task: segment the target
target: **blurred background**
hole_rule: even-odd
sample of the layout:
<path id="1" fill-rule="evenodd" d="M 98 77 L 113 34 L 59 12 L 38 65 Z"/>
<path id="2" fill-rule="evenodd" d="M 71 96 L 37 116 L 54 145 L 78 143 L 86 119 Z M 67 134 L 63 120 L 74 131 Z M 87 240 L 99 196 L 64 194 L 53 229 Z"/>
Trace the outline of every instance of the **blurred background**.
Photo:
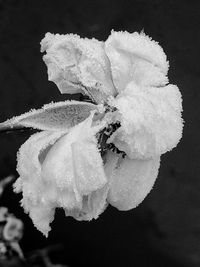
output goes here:
<path id="1" fill-rule="evenodd" d="M 116 266 L 153 267 L 200 267 L 200 144 L 199 140 L 200 132 L 200 70 L 199 66 L 200 30 L 200 1 L 154 0 L 150 1 L 138 0 L 58 0 L 54 1 L 36 0 L 0 0 L 0 122 L 34 108 L 38 108 L 51 101 L 56 101 L 68 99 L 67 95 L 61 95 L 55 85 L 47 80 L 47 71 L 40 52 L 40 42 L 46 32 L 66 34 L 67 33 L 76 33 L 83 37 L 94 37 L 100 40 L 106 40 L 111 30 L 132 32 L 145 30 L 144 32 L 160 43 L 168 57 L 170 64 L 169 77 L 170 83 L 177 84 L 183 96 L 183 116 L 185 123 L 183 137 L 179 145 L 171 152 L 163 155 L 159 175 L 153 190 L 139 207 L 128 212 L 120 212 L 110 206 L 97 220 L 89 222 L 78 222 L 69 217 L 65 217 L 62 211 L 57 212 L 48 240 L 33 227 L 32 223 L 20 206 L 19 201 L 22 197 L 14 194 L 11 187 L 7 187 L 0 201 L 0 206 L 7 206 L 9 210 L 24 222 L 25 226 L 24 236 L 20 244 L 26 257 L 31 251 L 60 243 L 63 247 L 61 259 L 70 266 Z M 29 137 L 28 133 L 19 133 L 0 134 L 0 179 L 11 174 L 16 174 L 16 153 L 21 144 Z"/>

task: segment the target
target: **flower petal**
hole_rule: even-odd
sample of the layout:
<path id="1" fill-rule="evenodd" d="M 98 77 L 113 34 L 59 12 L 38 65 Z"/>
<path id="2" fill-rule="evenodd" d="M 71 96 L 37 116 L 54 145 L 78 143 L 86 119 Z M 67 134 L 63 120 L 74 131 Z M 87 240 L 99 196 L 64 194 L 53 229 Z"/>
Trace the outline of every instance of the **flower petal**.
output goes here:
<path id="1" fill-rule="evenodd" d="M 121 126 L 113 135 L 109 141 L 114 143 L 119 149 L 125 152 L 131 158 L 150 158 L 164 153 L 170 150 L 177 145 L 182 135 L 183 122 L 181 117 L 182 103 L 181 95 L 178 89 L 175 85 L 169 85 L 165 87 L 157 88 L 153 87 L 139 88 L 134 83 L 130 83 L 128 86 L 116 99 L 112 100 L 112 104 L 117 108 L 119 112 L 116 118 L 121 122 Z"/>
<path id="2" fill-rule="evenodd" d="M 17 169 L 20 176 L 15 184 L 15 192 L 23 192 L 22 206 L 29 214 L 34 224 L 46 237 L 50 228 L 49 224 L 53 220 L 55 208 L 60 207 L 66 210 L 80 210 L 84 205 L 83 200 L 84 196 L 93 199 L 89 202 L 94 202 L 94 208 L 87 209 L 91 216 L 96 216 L 103 208 L 104 204 L 97 203 L 102 194 L 95 193 L 89 196 L 92 193 L 104 187 L 107 181 L 103 168 L 103 163 L 99 152 L 97 148 L 97 141 L 95 138 L 96 132 L 105 127 L 104 123 L 93 123 L 94 110 L 91 115 L 84 121 L 73 127 L 69 130 L 61 131 L 44 131 L 33 135 L 23 144 L 18 153 L 18 165 Z"/>
<path id="3" fill-rule="evenodd" d="M 67 134 L 58 140 L 50 150 L 47 155 L 43 163 L 42 168 L 43 177 L 49 180 L 55 180 L 56 184 L 61 188 L 69 187 L 71 185 L 76 187 L 77 193 L 81 195 L 88 194 L 92 191 L 97 189 L 103 186 L 107 181 L 103 169 L 103 163 L 99 152 L 97 148 L 97 141 L 95 137 L 95 133 L 94 129 L 90 129 L 92 121 L 92 114 L 88 119 L 72 128 Z"/>
<path id="4" fill-rule="evenodd" d="M 93 114 L 83 122 L 77 125 L 70 130 L 69 133 L 58 140 L 49 151 L 42 165 L 42 178 L 49 183 L 54 183 L 54 187 L 57 187 L 61 189 L 67 189 L 75 193 L 76 202 L 82 203 L 78 206 L 61 206 L 66 209 L 66 214 L 76 217 L 81 217 L 76 214 L 84 214 L 84 218 L 92 219 L 92 215 L 96 217 L 100 209 L 102 210 L 100 203 L 95 203 L 97 199 L 101 198 L 103 192 L 99 194 L 99 189 L 103 188 L 107 181 L 104 171 L 101 157 L 97 147 L 97 142 L 95 135 L 99 128 L 99 126 L 91 127 Z M 92 204 L 94 207 L 90 207 Z"/>
<path id="5" fill-rule="evenodd" d="M 89 221 L 93 219 L 97 219 L 100 214 L 105 210 L 108 204 L 106 200 L 107 198 L 108 190 L 109 188 L 107 183 L 105 186 L 95 191 L 93 191 L 90 195 L 84 196 L 83 197 L 82 208 L 80 209 L 65 210 L 66 217 L 67 216 L 71 216 L 77 220 L 80 221 Z"/>
<path id="6" fill-rule="evenodd" d="M 109 189 L 109 184 L 108 182 L 105 186 L 97 190 L 92 192 L 89 196 L 84 196 L 83 199 L 83 205 L 81 209 L 65 210 L 66 216 L 71 216 L 80 221 L 85 220 L 97 219 L 100 214 L 105 210 L 108 204 L 107 199 L 107 197 Z M 105 158 L 106 161 L 104 167 L 105 174 L 108 179 L 111 179 L 112 174 L 118 163 L 119 158 L 120 157 L 111 152 L 107 152 L 106 159 Z"/>
<path id="7" fill-rule="evenodd" d="M 50 148 L 65 132 L 61 131 L 53 132 L 44 131 L 33 135 L 22 145 L 18 153 L 18 161 L 17 170 L 20 176 L 14 185 L 15 189 L 18 193 L 22 191 L 23 195 L 23 198 L 21 202 L 25 210 L 30 216 L 33 222 L 37 229 L 41 231 L 45 235 L 47 235 L 50 229 L 49 224 L 53 220 L 55 208 L 60 205 L 60 200 L 63 199 L 67 202 L 73 203 L 75 202 L 75 198 L 73 194 L 66 194 L 69 192 L 52 187 L 52 185 L 43 180 L 41 176 L 41 166 Z"/>
<path id="8" fill-rule="evenodd" d="M 152 188 L 157 177 L 160 163 L 160 159 L 159 157 L 147 160 L 138 160 L 136 159 L 132 160 L 128 158 L 123 159 L 118 157 L 117 155 L 113 154 L 113 158 L 119 158 L 117 166 L 113 170 L 111 174 L 108 178 L 110 182 L 110 189 L 108 195 L 108 202 L 113 206 L 120 210 L 128 210 L 132 209 L 136 207 L 141 203 Z"/>
<path id="9" fill-rule="evenodd" d="M 129 82 L 134 81 L 137 85 L 148 86 L 156 86 L 165 85 L 168 81 L 166 76 L 168 71 L 168 63 L 166 59 L 166 56 L 161 47 L 154 41 L 143 33 L 139 34 L 140 33 L 135 32 L 131 34 L 127 32 L 115 32 L 113 30 L 111 34 L 105 43 L 105 50 L 108 57 L 111 63 L 112 74 L 113 78 L 114 84 L 119 92 L 123 91 Z"/>
<path id="10" fill-rule="evenodd" d="M 65 102 L 51 103 L 46 105 L 42 108 L 38 110 L 32 110 L 26 113 L 8 120 L 0 124 L 0 129 L 4 129 L 23 126 L 26 127 L 31 127 L 36 129 L 45 130 L 55 131 L 60 130 L 65 130 L 70 128 L 86 119 L 90 114 L 91 110 L 97 110 L 98 106 L 91 103 L 75 101 L 63 101 Z"/>
<path id="11" fill-rule="evenodd" d="M 48 72 L 49 80 L 54 82 L 62 93 L 72 93 L 83 92 L 89 96 L 98 103 L 106 100 L 109 95 L 115 95 L 115 89 L 112 82 L 110 68 L 110 63 L 104 51 L 104 43 L 94 39 L 80 38 L 78 35 L 70 34 L 63 35 L 47 33 L 45 37 L 41 42 L 41 50 L 43 53 L 46 49 L 47 54 L 43 58 L 48 68 Z"/>

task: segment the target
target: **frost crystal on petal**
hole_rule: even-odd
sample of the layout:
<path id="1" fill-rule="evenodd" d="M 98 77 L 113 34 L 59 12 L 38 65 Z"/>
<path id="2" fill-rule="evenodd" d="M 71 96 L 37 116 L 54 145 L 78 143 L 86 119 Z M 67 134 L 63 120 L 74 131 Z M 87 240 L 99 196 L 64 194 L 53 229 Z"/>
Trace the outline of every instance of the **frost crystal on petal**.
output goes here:
<path id="1" fill-rule="evenodd" d="M 166 77 L 168 69 L 168 63 L 166 59 L 166 56 L 162 49 L 158 44 L 143 33 L 140 34 L 136 32 L 131 34 L 127 32 L 115 32 L 113 31 L 105 43 L 105 50 L 110 60 L 114 84 L 119 92 L 123 91 L 128 84 L 130 82 L 134 81 L 136 84 L 141 85 L 154 86 L 165 85 L 168 81 L 167 77 Z"/>
<path id="2" fill-rule="evenodd" d="M 33 135 L 22 145 L 18 153 L 18 161 L 17 170 L 20 176 L 16 182 L 14 186 L 16 187 L 16 192 L 23 192 L 23 198 L 21 202 L 25 210 L 30 216 L 35 226 L 46 236 L 50 229 L 49 224 L 53 219 L 54 213 L 55 208 L 60 197 L 62 192 L 57 192 L 48 184 L 42 179 L 41 174 L 41 165 L 45 157 L 47 152 L 52 145 L 65 133 L 61 131 L 53 132 L 45 131 Z M 46 201 L 43 200 L 46 198 Z"/>
<path id="3" fill-rule="evenodd" d="M 47 33 L 45 37 L 41 42 L 41 50 L 42 52 L 46 51 L 46 54 L 43 58 L 48 68 L 48 72 L 49 80 L 55 82 L 62 94 L 63 93 L 72 93 L 83 92 L 98 103 L 105 101 L 108 96 L 116 93 L 113 85 L 111 76 L 110 63 L 104 51 L 104 43 L 94 39 L 81 38 L 77 35 L 70 34 L 64 35 L 54 34 Z"/>
<path id="4" fill-rule="evenodd" d="M 29 214 L 35 226 L 46 235 L 50 229 L 49 223 L 53 220 L 55 208 L 59 207 L 62 208 L 72 216 L 75 211 L 85 212 L 85 219 L 96 218 L 100 212 L 102 212 L 105 205 L 106 196 L 106 191 L 102 189 L 107 184 L 107 179 L 104 172 L 102 159 L 97 148 L 97 141 L 95 137 L 96 132 L 104 126 L 97 125 L 92 127 L 92 123 L 94 112 L 89 117 L 89 118 L 70 129 L 68 133 L 61 131 L 52 132 L 46 131 L 33 135 L 20 149 L 18 156 L 18 170 L 20 177 L 16 183 L 16 191 L 23 191 L 22 205 Z"/>
<path id="5" fill-rule="evenodd" d="M 117 108 L 118 112 L 117 119 L 121 122 L 121 126 L 117 132 L 110 138 L 110 142 L 113 142 L 120 150 L 125 151 L 130 158 L 150 158 L 164 153 L 170 150 L 177 145 L 182 135 L 183 120 L 181 119 L 182 103 L 181 95 L 177 87 L 173 85 L 169 85 L 161 88 L 151 87 L 140 88 L 133 83 L 130 83 L 128 87 L 115 99 L 113 100 L 112 104 Z"/>
<path id="6" fill-rule="evenodd" d="M 80 221 L 89 221 L 93 219 L 97 219 L 100 214 L 105 210 L 108 204 L 107 200 L 107 196 L 109 188 L 108 184 L 106 184 L 106 185 L 99 189 L 95 191 L 91 192 L 91 194 L 87 196 L 83 196 L 82 206 L 81 210 L 79 207 L 79 209 L 77 208 L 72 210 L 66 209 L 65 212 L 66 216 L 71 216 L 77 220 Z"/>

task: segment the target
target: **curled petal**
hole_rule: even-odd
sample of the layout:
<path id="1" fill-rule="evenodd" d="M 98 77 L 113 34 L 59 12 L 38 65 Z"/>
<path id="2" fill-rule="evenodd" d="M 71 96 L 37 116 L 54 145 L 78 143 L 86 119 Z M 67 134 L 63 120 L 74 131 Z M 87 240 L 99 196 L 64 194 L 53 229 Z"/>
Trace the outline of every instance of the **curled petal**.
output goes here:
<path id="1" fill-rule="evenodd" d="M 51 132 L 45 131 L 33 135 L 22 145 L 18 153 L 18 161 L 17 170 L 20 176 L 14 184 L 15 192 L 23 192 L 23 197 L 21 203 L 26 212 L 29 214 L 33 222 L 37 229 L 41 231 L 45 235 L 47 235 L 50 228 L 49 224 L 53 220 L 55 207 L 57 207 L 60 198 L 65 198 L 65 191 L 55 189 L 50 185 L 43 180 L 41 176 L 41 165 L 43 162 L 49 149 L 65 132 L 60 131 L 56 132 Z M 66 198 L 70 198 L 68 194 L 66 194 Z"/>
<path id="2" fill-rule="evenodd" d="M 109 183 L 106 183 L 103 187 L 97 190 L 92 192 L 89 196 L 85 197 L 84 195 L 83 200 L 83 204 L 82 209 L 66 210 L 66 215 L 71 216 L 73 216 L 75 219 L 80 221 L 85 220 L 97 219 L 100 214 L 105 210 L 108 204 L 107 199 L 107 197 L 109 189 Z M 107 179 L 110 179 L 112 175 L 113 171 L 116 167 L 118 163 L 119 157 L 114 154 L 110 152 L 108 152 L 104 166 L 105 176 L 106 174 Z"/>
<path id="3" fill-rule="evenodd" d="M 94 135 L 99 127 L 95 128 L 91 128 L 92 120 L 92 114 L 88 119 L 71 129 L 69 133 L 60 139 L 51 149 L 48 153 L 46 158 L 42 166 L 42 173 L 43 179 L 49 182 L 54 181 L 54 187 L 58 187 L 64 189 L 69 189 L 74 192 L 76 200 L 80 205 L 71 206 L 71 205 L 62 206 L 65 210 L 66 216 L 72 216 L 78 220 L 90 220 L 97 217 L 103 211 L 106 204 L 107 188 L 106 186 L 107 182 L 103 167 L 103 163 L 99 152 L 97 148 L 97 141 Z"/>
<path id="4" fill-rule="evenodd" d="M 71 216 L 75 218 L 76 220 L 81 221 L 89 221 L 93 219 L 97 219 L 100 214 L 105 210 L 108 204 L 107 201 L 107 196 L 109 187 L 107 183 L 105 186 L 97 190 L 92 192 L 91 194 L 87 196 L 83 196 L 82 208 L 81 209 L 75 208 L 77 209 L 68 210 L 70 209 L 66 210 L 65 211 L 66 216 Z"/>
<path id="5" fill-rule="evenodd" d="M 137 85 L 148 86 L 156 86 L 165 85 L 168 81 L 166 76 L 168 71 L 168 63 L 166 59 L 166 56 L 161 47 L 154 41 L 143 33 L 140 34 L 136 32 L 131 34 L 127 32 L 115 32 L 113 30 L 111 34 L 105 43 L 105 50 L 110 60 L 114 84 L 119 92 L 123 91 L 129 82 L 134 81 Z"/>
<path id="6" fill-rule="evenodd" d="M 75 101 L 63 101 L 65 102 L 51 103 L 46 105 L 42 108 L 38 110 L 32 110 L 26 113 L 8 120 L 0 124 L 0 129 L 15 128 L 22 126 L 26 127 L 30 127 L 41 130 L 45 130 L 56 131 L 69 129 L 89 117 L 91 111 L 97 110 L 98 106 L 91 103 Z"/>
<path id="7" fill-rule="evenodd" d="M 81 38 L 77 35 L 71 34 L 63 35 L 47 33 L 45 37 L 41 42 L 41 50 L 42 52 L 46 51 L 46 54 L 43 58 L 48 68 L 48 72 L 49 80 L 54 82 L 62 93 L 72 93 L 83 92 L 98 103 L 106 100 L 109 95 L 115 95 L 115 89 L 112 82 L 110 68 L 110 63 L 104 51 L 104 43 L 94 39 Z"/>
<path id="8" fill-rule="evenodd" d="M 71 129 L 68 134 L 64 136 L 58 141 L 55 144 L 50 150 L 47 155 L 43 163 L 42 168 L 42 172 L 43 178 L 49 181 L 55 181 L 56 186 L 60 188 L 72 188 L 75 192 L 77 200 L 78 202 L 83 195 L 87 195 L 96 190 L 102 187 L 106 184 L 107 180 L 104 173 L 103 167 L 103 163 L 99 152 L 97 148 L 97 141 L 95 137 L 95 133 L 99 127 L 95 130 L 95 128 L 91 128 L 92 120 L 92 114 L 88 119 L 76 126 Z"/>
<path id="9" fill-rule="evenodd" d="M 120 150 L 125 151 L 130 158 L 150 158 L 164 153 L 170 150 L 177 145 L 182 135 L 183 122 L 181 117 L 182 103 L 181 95 L 177 87 L 173 85 L 169 85 L 165 87 L 157 88 L 153 87 L 147 88 L 140 88 L 131 83 L 129 85 L 112 103 L 118 110 L 117 120 L 121 121 L 121 126 L 112 136 L 109 141 L 114 143 Z"/>
<path id="10" fill-rule="evenodd" d="M 97 147 L 97 141 L 95 137 L 97 131 L 106 126 L 98 124 L 92 127 L 94 111 L 86 120 L 73 127 L 68 131 L 58 131 L 52 132 L 46 131 L 35 134 L 20 148 L 18 155 L 18 172 L 20 176 L 15 184 L 15 192 L 23 191 L 22 205 L 29 214 L 35 226 L 46 236 L 50 229 L 49 225 L 54 217 L 54 212 L 57 207 L 62 208 L 72 214 L 77 210 L 83 212 L 85 217 L 89 219 L 96 218 L 103 209 L 105 205 L 106 193 L 102 189 L 107 183 L 107 179 L 104 172 L 102 159 Z"/>
<path id="11" fill-rule="evenodd" d="M 108 202 L 113 206 L 120 210 L 129 210 L 134 208 L 138 206 L 145 198 L 152 188 L 157 177 L 160 163 L 160 159 L 159 157 L 147 160 L 138 160 L 136 159 L 132 160 L 127 157 L 124 159 L 120 158 L 114 154 L 109 156 L 114 158 L 113 161 L 118 158 L 118 163 L 113 169 L 108 178 L 109 179 L 110 187 L 108 195 Z"/>

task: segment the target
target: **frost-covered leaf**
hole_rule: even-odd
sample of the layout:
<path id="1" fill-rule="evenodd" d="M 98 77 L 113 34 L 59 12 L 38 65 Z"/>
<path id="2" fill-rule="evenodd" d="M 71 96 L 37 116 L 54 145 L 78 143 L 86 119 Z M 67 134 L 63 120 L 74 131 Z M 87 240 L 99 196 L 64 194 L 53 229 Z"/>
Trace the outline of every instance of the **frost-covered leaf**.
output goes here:
<path id="1" fill-rule="evenodd" d="M 108 142 L 113 142 L 120 150 L 125 151 L 128 156 L 133 159 L 136 158 L 150 158 L 164 153 L 170 150 L 177 145 L 182 135 L 183 122 L 181 117 L 182 103 L 181 95 L 177 87 L 173 85 L 169 85 L 161 88 L 151 87 L 140 88 L 135 85 L 135 83 L 130 83 L 127 88 L 112 101 L 112 105 L 116 107 L 118 111 L 116 119 L 120 121 L 121 126 L 113 135 Z"/>
<path id="2" fill-rule="evenodd" d="M 108 202 L 113 206 L 120 210 L 129 210 L 134 208 L 138 206 L 145 198 L 152 188 L 157 177 L 160 164 L 160 159 L 159 157 L 147 160 L 140 160 L 136 159 L 132 160 L 127 157 L 123 159 L 114 154 L 110 154 L 109 157 L 114 159 L 111 160 L 114 162 L 117 160 L 119 160 L 115 167 L 113 164 L 113 169 L 110 173 L 109 180 L 109 187 L 110 187 L 108 195 Z"/>
<path id="3" fill-rule="evenodd" d="M 0 129 L 4 129 L 22 126 L 26 127 L 30 127 L 41 130 L 49 130 L 53 131 L 60 130 L 65 130 L 70 128 L 81 122 L 87 118 L 92 110 L 97 110 L 98 106 L 91 103 L 74 101 L 65 101 L 63 102 L 51 103 L 44 106 L 40 109 L 36 110 L 32 110 L 26 113 L 8 120 L 0 124 Z"/>
<path id="4" fill-rule="evenodd" d="M 137 85 L 148 86 L 156 86 L 165 85 L 168 81 L 167 77 L 166 77 L 168 69 L 168 63 L 166 59 L 166 56 L 161 47 L 154 41 L 143 33 L 140 34 L 136 32 L 132 33 L 124 32 L 115 32 L 113 30 L 111 34 L 105 43 L 105 50 L 108 57 L 111 63 L 111 67 L 114 84 L 119 92 L 123 91 L 130 82 L 134 81 Z"/>
<path id="5" fill-rule="evenodd" d="M 41 42 L 41 50 L 42 52 L 46 51 L 46 54 L 43 58 L 47 66 L 49 80 L 54 82 L 62 93 L 72 93 L 83 92 L 96 102 L 99 103 L 106 100 L 109 95 L 115 95 L 116 92 L 112 82 L 110 66 L 110 62 L 105 53 L 104 48 L 104 43 L 94 39 L 80 38 L 78 35 L 70 34 L 63 35 L 47 33 L 45 37 Z"/>

